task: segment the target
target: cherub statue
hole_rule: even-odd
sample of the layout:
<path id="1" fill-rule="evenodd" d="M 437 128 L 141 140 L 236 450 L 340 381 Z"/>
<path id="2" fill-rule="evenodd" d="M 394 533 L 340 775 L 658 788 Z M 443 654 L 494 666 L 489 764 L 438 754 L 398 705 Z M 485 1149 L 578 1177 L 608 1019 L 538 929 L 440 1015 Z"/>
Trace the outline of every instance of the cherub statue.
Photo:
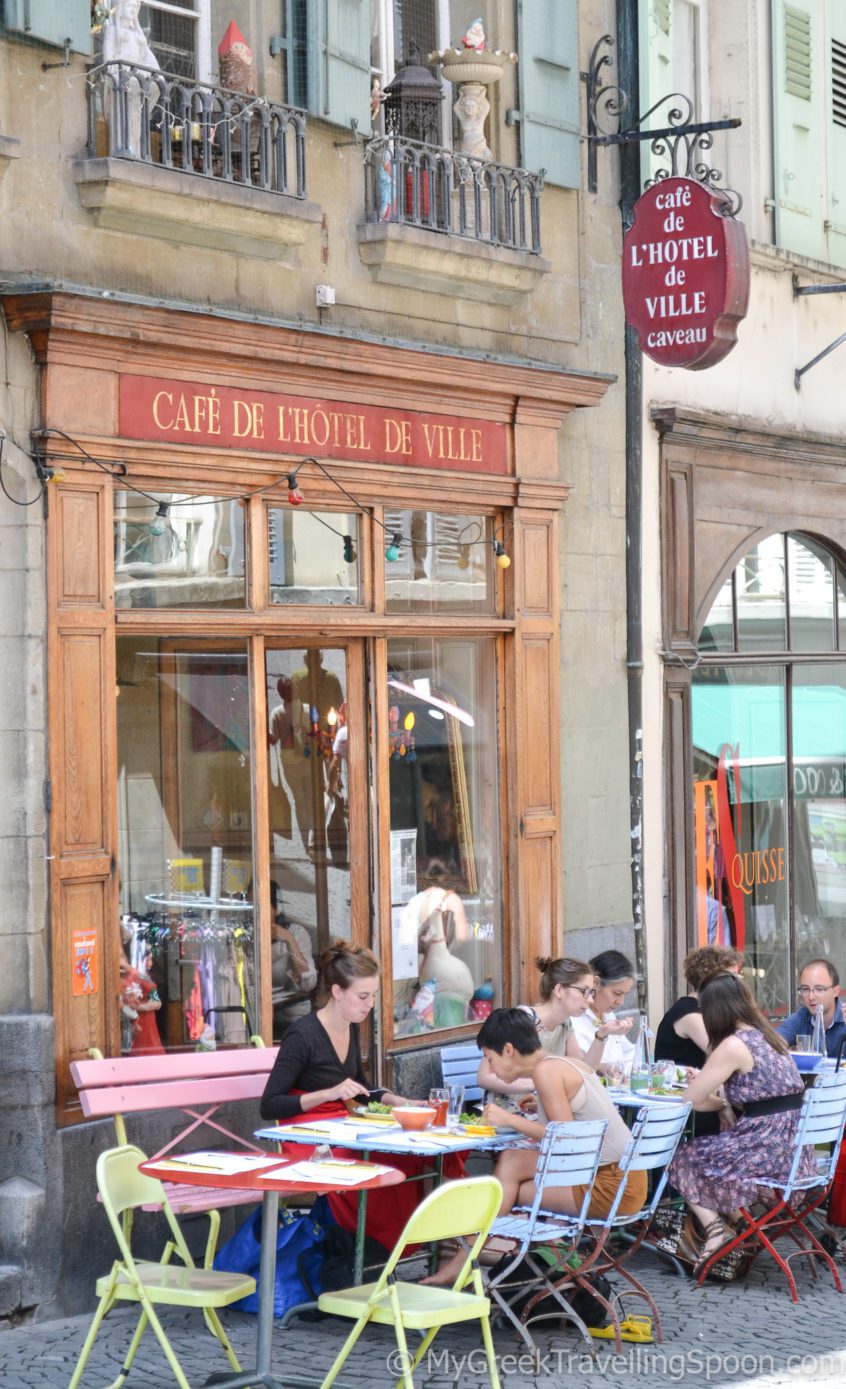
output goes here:
<path id="1" fill-rule="evenodd" d="M 485 50 L 486 42 L 482 18 L 480 17 L 475 20 L 468 28 L 461 40 L 461 46 L 466 50 L 472 50 L 476 52 L 481 52 Z"/>

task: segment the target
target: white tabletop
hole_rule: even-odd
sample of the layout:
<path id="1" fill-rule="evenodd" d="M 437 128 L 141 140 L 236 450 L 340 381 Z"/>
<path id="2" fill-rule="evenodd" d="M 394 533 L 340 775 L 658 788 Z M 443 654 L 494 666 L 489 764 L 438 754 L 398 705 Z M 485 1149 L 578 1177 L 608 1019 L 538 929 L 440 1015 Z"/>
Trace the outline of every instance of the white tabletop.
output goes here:
<path id="1" fill-rule="evenodd" d="M 501 1128 L 494 1137 L 484 1137 L 432 1127 L 421 1131 L 405 1131 L 398 1125 L 381 1125 L 351 1118 L 308 1122 L 307 1115 L 295 1124 L 266 1126 L 254 1132 L 256 1138 L 313 1146 L 321 1142 L 344 1147 L 354 1151 L 377 1151 L 439 1158 L 450 1152 L 485 1151 L 509 1146 L 518 1136 L 515 1130 Z"/>

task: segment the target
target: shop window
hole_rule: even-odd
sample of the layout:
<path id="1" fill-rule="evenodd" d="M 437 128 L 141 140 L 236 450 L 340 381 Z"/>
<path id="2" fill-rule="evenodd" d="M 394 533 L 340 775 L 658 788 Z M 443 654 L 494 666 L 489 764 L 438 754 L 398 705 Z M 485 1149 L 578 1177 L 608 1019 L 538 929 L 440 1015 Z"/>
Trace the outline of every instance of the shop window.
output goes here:
<path id="1" fill-rule="evenodd" d="M 178 494 L 144 494 L 134 491 L 116 491 L 114 509 L 115 604 L 117 608 L 244 608 L 246 600 L 245 509 L 237 500 L 215 500 Z"/>
<path id="2" fill-rule="evenodd" d="M 250 705 L 247 654 L 244 647 L 134 636 L 117 638 L 117 714 L 121 964 L 121 1050 L 131 1053 L 245 1043 L 257 1029 L 254 917 Z"/>
<path id="3" fill-rule="evenodd" d="M 296 510 L 289 507 L 268 510 L 268 551 L 271 604 L 341 605 L 361 604 L 360 527 L 358 514 Z"/>
<path id="4" fill-rule="evenodd" d="M 391 639 L 388 643 L 388 738 L 387 749 L 390 795 L 390 888 L 393 958 L 393 1013 L 395 1038 L 441 1031 L 484 1016 L 501 1002 L 501 931 L 499 805 L 495 642 L 487 639 L 438 637 L 429 639 Z"/>
<path id="5" fill-rule="evenodd" d="M 846 663 L 834 655 L 846 642 L 843 618 L 846 581 L 840 562 L 819 542 L 800 535 L 775 535 L 758 544 L 743 558 L 720 591 L 703 627 L 699 662 L 692 681 L 692 713 L 695 868 L 694 937 L 697 943 L 726 943 L 745 951 L 748 975 L 763 1005 L 775 1016 L 791 1010 L 796 967 L 816 954 L 831 958 L 842 972 L 846 966 Z M 753 665 L 732 654 L 748 652 L 762 658 Z"/>
<path id="6" fill-rule="evenodd" d="M 403 541 L 395 558 L 387 557 L 385 571 L 386 611 L 390 613 L 494 613 L 495 607 L 493 520 L 487 517 L 386 508 L 384 519 L 387 536 L 400 535 Z"/>
<path id="7" fill-rule="evenodd" d="M 350 936 L 350 858 L 349 845 L 350 771 L 348 753 L 349 717 L 347 658 L 344 650 L 321 647 L 268 650 L 266 658 L 268 725 L 268 781 L 271 894 L 271 983 L 275 1041 L 294 1019 L 310 1011 L 319 954 L 334 938 Z"/>

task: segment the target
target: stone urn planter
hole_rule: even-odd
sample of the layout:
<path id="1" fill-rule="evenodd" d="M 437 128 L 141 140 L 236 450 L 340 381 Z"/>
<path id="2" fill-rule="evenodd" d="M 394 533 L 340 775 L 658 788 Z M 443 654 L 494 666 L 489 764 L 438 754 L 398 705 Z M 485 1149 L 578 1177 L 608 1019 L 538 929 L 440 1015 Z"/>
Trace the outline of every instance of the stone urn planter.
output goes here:
<path id="1" fill-rule="evenodd" d="M 500 81 L 505 68 L 517 62 L 517 54 L 499 51 L 448 48 L 443 51 L 430 54 L 427 61 L 440 63 L 444 78 L 459 87 L 459 95 L 453 107 L 461 129 L 460 153 L 489 161 L 493 156 L 485 138 L 485 124 L 490 108 L 485 89 Z"/>

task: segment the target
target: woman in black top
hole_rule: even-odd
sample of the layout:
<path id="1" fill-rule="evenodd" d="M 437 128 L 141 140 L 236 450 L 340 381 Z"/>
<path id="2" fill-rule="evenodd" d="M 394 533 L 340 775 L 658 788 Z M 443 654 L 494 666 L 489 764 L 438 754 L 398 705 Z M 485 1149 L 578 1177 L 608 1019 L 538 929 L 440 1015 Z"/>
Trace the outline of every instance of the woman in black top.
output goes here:
<path id="1" fill-rule="evenodd" d="M 662 1018 L 656 1033 L 654 1053 L 656 1061 L 668 1060 L 679 1066 L 701 1069 L 705 1062 L 709 1044 L 699 1005 L 698 993 L 706 980 L 719 973 L 740 973 L 743 958 L 739 951 L 722 947 L 706 946 L 691 951 L 685 958 L 683 968 L 689 993 L 676 1001 Z"/>

